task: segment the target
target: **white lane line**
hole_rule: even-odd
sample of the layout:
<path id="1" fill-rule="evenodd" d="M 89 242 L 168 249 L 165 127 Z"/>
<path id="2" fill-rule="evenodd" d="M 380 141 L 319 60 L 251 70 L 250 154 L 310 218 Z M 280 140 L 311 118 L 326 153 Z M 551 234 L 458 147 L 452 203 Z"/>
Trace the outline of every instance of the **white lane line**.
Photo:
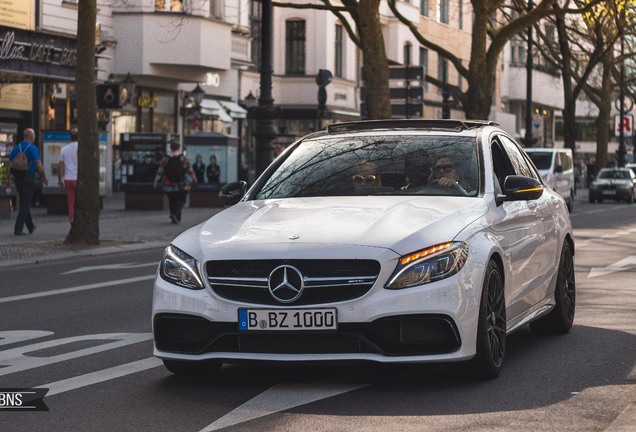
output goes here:
<path id="1" fill-rule="evenodd" d="M 0 298 L 0 303 L 6 303 L 23 300 L 27 300 L 37 298 L 83 291 L 113 286 L 150 280 L 154 279 L 155 274 L 147 276 L 142 276 L 111 281 L 84 285 L 68 288 L 41 292 L 21 295 L 2 298 Z"/>
<path id="2" fill-rule="evenodd" d="M 104 270 L 109 270 L 130 269 L 146 267 L 158 267 L 158 262 L 156 261 L 146 263 L 122 263 L 106 265 L 90 266 L 77 268 L 60 274 L 61 275 L 65 275 L 91 271 Z"/>
<path id="3" fill-rule="evenodd" d="M 272 387 L 204 428 L 199 432 L 211 432 L 258 418 L 331 397 L 369 386 L 371 384 L 341 384 L 330 382 L 319 382 L 317 383 L 291 383 L 279 384 Z"/>
<path id="4" fill-rule="evenodd" d="M 48 388 L 49 390 L 46 396 L 47 397 L 84 387 L 118 378 L 157 367 L 163 364 L 160 359 L 153 357 L 121 365 L 79 376 L 39 386 L 36 388 Z"/>

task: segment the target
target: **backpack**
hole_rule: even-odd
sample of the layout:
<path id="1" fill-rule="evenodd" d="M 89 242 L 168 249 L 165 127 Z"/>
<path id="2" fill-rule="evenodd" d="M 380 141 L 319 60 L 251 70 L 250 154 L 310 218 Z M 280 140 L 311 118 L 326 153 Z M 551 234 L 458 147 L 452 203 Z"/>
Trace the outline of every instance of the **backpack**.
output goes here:
<path id="1" fill-rule="evenodd" d="M 183 181 L 185 176 L 181 155 L 170 157 L 166 165 L 165 170 L 168 180 L 174 183 L 179 183 Z"/>
<path id="2" fill-rule="evenodd" d="M 10 169 L 17 171 L 26 171 L 29 165 L 29 161 L 25 152 L 28 148 L 30 144 L 29 144 L 24 148 L 19 145 L 19 150 L 10 165 Z"/>

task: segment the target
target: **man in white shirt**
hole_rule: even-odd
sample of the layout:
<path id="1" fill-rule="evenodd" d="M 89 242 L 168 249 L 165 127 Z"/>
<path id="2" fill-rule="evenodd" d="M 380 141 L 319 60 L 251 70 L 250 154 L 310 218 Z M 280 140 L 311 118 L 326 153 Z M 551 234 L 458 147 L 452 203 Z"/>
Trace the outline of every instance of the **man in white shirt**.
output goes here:
<path id="1" fill-rule="evenodd" d="M 71 143 L 62 148 L 58 168 L 58 184 L 66 190 L 69 213 L 69 219 L 72 224 L 74 217 L 74 208 L 77 180 L 77 157 L 78 135 L 78 128 L 73 128 L 70 133 L 71 135 Z"/>

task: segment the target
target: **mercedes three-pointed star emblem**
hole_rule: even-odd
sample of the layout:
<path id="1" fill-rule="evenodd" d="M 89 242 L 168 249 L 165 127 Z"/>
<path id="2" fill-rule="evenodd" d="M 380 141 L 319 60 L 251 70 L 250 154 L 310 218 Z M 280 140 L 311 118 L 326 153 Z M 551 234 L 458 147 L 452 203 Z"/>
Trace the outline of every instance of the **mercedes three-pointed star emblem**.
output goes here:
<path id="1" fill-rule="evenodd" d="M 304 279 L 302 273 L 296 268 L 290 265 L 282 265 L 272 270 L 268 278 L 268 285 L 271 296 L 280 303 L 291 303 L 297 300 L 302 294 L 304 287 Z"/>

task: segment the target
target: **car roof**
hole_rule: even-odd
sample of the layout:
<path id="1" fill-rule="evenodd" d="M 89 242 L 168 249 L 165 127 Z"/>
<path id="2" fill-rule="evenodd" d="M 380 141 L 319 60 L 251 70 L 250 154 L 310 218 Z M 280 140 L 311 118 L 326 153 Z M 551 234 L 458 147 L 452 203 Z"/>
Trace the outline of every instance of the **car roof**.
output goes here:
<path id="1" fill-rule="evenodd" d="M 470 120 L 434 119 L 430 120 L 414 119 L 388 119 L 384 120 L 369 120 L 349 122 L 337 123 L 330 124 L 326 130 L 327 134 L 336 134 L 356 132 L 381 131 L 393 132 L 406 131 L 438 131 L 453 132 L 457 133 L 470 130 L 475 130 L 489 126 L 495 127 L 499 127 L 498 123 L 490 121 Z"/>

